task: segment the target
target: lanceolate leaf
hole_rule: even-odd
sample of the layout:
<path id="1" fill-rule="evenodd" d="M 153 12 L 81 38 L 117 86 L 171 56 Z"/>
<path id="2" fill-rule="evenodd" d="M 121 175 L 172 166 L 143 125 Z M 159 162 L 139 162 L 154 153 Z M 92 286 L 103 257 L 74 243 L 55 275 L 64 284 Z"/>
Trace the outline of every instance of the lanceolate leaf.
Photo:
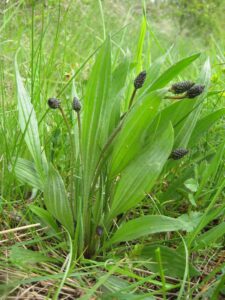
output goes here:
<path id="1" fill-rule="evenodd" d="M 188 66 L 200 56 L 200 54 L 198 53 L 183 59 L 179 61 L 166 70 L 163 74 L 159 77 L 151 84 L 146 92 L 152 91 L 163 88 L 166 85 L 183 70 Z"/>
<path id="2" fill-rule="evenodd" d="M 151 189 L 162 169 L 171 151 L 173 143 L 173 130 L 170 124 L 161 133 L 144 148 L 142 153 L 141 153 L 121 172 L 120 177 L 121 177 L 116 188 L 112 203 L 110 214 L 111 218 L 121 213 L 126 211 L 140 202 Z"/>
<path id="3" fill-rule="evenodd" d="M 147 76 L 144 85 L 140 91 L 139 92 L 139 96 L 147 93 L 153 82 L 155 82 L 156 78 L 158 78 L 161 70 L 163 67 L 167 58 L 170 53 L 172 49 L 172 47 L 170 47 L 165 54 L 161 56 L 152 63 L 147 71 Z"/>
<path id="4" fill-rule="evenodd" d="M 84 189 L 85 193 L 84 198 L 87 197 L 101 150 L 107 139 L 109 128 L 109 122 L 113 100 L 109 101 L 108 97 L 111 80 L 111 51 L 110 40 L 107 39 L 98 56 L 89 79 L 86 93 L 84 101 L 84 108 L 82 124 L 82 154 L 84 170 Z"/>
<path id="5" fill-rule="evenodd" d="M 150 216 L 145 216 L 129 221 L 121 226 L 116 232 L 110 240 L 109 240 L 107 245 L 111 245 L 119 242 L 133 240 L 147 235 L 152 234 L 163 232 L 175 231 L 182 230 L 187 230 L 189 225 L 180 220 L 168 217 L 161 215 L 148 215 Z"/>
<path id="6" fill-rule="evenodd" d="M 74 224 L 73 219 L 72 208 L 67 197 L 65 187 L 62 179 L 57 170 L 56 171 L 52 165 L 49 169 L 48 175 L 44 189 L 44 198 L 45 204 L 49 212 L 68 230 L 71 235 L 73 235 L 74 231 Z"/>
<path id="7" fill-rule="evenodd" d="M 159 93 L 151 93 L 138 100 L 134 107 L 128 115 L 126 120 L 121 131 L 118 136 L 113 150 L 110 171 L 110 177 L 114 176 L 122 170 L 138 153 L 145 146 L 143 138 L 145 135 L 145 133 L 152 121 L 158 110 L 160 103 L 161 99 Z"/>
<path id="8" fill-rule="evenodd" d="M 25 135 L 25 141 L 30 152 L 35 162 L 36 167 L 41 175 L 42 173 L 42 157 L 43 155 L 41 151 L 41 147 L 39 138 L 38 125 L 35 112 L 32 104 L 30 100 L 30 97 L 24 86 L 18 67 L 17 61 L 17 57 L 16 55 L 15 62 L 16 81 L 17 85 L 18 99 L 19 122 L 21 130 Z"/>

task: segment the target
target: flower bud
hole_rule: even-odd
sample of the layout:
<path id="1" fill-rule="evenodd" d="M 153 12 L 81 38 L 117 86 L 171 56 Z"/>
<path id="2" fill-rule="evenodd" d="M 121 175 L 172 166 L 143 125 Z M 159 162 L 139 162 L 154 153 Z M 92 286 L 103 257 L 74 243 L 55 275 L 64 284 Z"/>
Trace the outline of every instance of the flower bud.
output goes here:
<path id="1" fill-rule="evenodd" d="M 141 88 L 143 85 L 145 81 L 147 73 L 146 75 L 146 71 L 141 71 L 143 72 L 139 73 L 139 75 L 135 78 L 134 82 L 134 86 L 136 90 Z"/>
<path id="2" fill-rule="evenodd" d="M 187 155 L 189 151 L 186 149 L 181 148 L 173 150 L 169 157 L 170 158 L 172 158 L 174 160 L 178 160 L 182 158 L 186 155 Z"/>
<path id="3" fill-rule="evenodd" d="M 96 229 L 96 233 L 99 237 L 102 236 L 103 232 L 103 227 L 99 226 L 97 226 Z"/>
<path id="4" fill-rule="evenodd" d="M 196 85 L 198 84 L 195 85 L 186 92 L 186 97 L 190 98 L 194 98 L 200 95 L 204 90 L 205 86 L 203 85 Z"/>
<path id="5" fill-rule="evenodd" d="M 72 105 L 73 110 L 76 110 L 74 111 L 79 112 L 81 109 L 81 104 L 78 98 L 76 97 L 74 97 Z"/>
<path id="6" fill-rule="evenodd" d="M 184 81 L 180 82 L 173 84 L 169 90 L 171 92 L 175 94 L 179 94 L 183 93 L 187 91 L 193 86 L 194 86 L 195 83 L 194 83 L 190 81 Z"/>
<path id="7" fill-rule="evenodd" d="M 48 100 L 48 104 L 51 109 L 56 109 L 60 107 L 60 100 L 55 98 L 49 98 Z"/>

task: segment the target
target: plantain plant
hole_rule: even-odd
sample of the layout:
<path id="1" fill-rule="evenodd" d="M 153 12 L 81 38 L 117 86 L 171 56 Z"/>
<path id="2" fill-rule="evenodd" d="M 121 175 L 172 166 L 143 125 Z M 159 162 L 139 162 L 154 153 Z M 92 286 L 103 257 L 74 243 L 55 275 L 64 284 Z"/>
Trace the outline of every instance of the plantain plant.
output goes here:
<path id="1" fill-rule="evenodd" d="M 31 210 L 53 229 L 56 234 L 61 231 L 60 224 L 68 234 L 72 243 L 74 257 L 84 256 L 93 257 L 119 243 L 136 239 L 150 234 L 180 230 L 191 231 L 192 227 L 189 222 L 181 218 L 174 218 L 160 214 L 145 215 L 133 219 L 129 218 L 129 211 L 137 206 L 164 178 L 177 162 L 173 160 L 175 154 L 179 156 L 196 137 L 198 133 L 199 118 L 209 83 L 210 66 L 208 59 L 203 67 L 203 71 L 197 83 L 204 85 L 204 93 L 201 85 L 201 93 L 188 98 L 186 94 L 178 99 L 166 100 L 168 91 L 168 84 L 183 70 L 198 58 L 200 54 L 195 54 L 179 61 L 160 74 L 160 69 L 167 59 L 168 53 L 156 60 L 146 71 L 136 75 L 131 79 L 134 73 L 132 66 L 127 59 L 114 68 L 112 67 L 111 46 L 111 41 L 108 37 L 99 50 L 85 90 L 82 106 L 77 96 L 71 101 L 71 107 L 73 122 L 69 119 L 69 112 L 65 111 L 62 103 L 57 99 L 49 99 L 49 106 L 54 109 L 55 114 L 61 114 L 66 126 L 70 144 L 68 159 L 70 165 L 69 180 L 61 176 L 59 170 L 59 162 L 48 159 L 41 145 L 36 115 L 28 94 L 25 88 L 19 71 L 16 56 L 15 63 L 16 78 L 18 91 L 18 102 L 19 124 L 32 159 L 32 162 L 22 158 L 15 158 L 15 171 L 18 179 L 43 192 L 44 206 L 30 205 Z"/>

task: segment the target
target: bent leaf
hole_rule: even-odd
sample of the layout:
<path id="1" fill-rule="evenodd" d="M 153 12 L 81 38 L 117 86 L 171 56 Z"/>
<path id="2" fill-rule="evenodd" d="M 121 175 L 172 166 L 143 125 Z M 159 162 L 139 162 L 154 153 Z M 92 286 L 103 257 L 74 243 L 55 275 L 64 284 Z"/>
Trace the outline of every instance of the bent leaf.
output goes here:
<path id="1" fill-rule="evenodd" d="M 150 85 L 147 91 L 152 91 L 163 88 L 164 87 L 176 76 L 183 70 L 188 66 L 200 56 L 200 53 L 198 53 L 183 59 L 179 61 L 170 67 L 159 77 Z"/>
<path id="2" fill-rule="evenodd" d="M 150 216 L 145 216 L 129 221 L 121 226 L 116 232 L 113 236 L 108 242 L 107 245 L 112 245 L 112 244 L 124 241 L 128 241 L 136 239 L 147 235 L 152 234 L 171 231 L 186 230 L 190 228 L 183 220 L 176 219 L 161 215 L 148 215 Z"/>
<path id="3" fill-rule="evenodd" d="M 59 232 L 59 229 L 57 224 L 55 220 L 48 211 L 40 207 L 34 205 L 30 205 L 29 208 L 32 212 L 40 218 L 44 223 L 52 228 L 56 233 Z"/>
<path id="4" fill-rule="evenodd" d="M 30 161 L 20 158 L 18 158 L 16 162 L 15 168 L 15 172 L 18 179 L 22 182 L 26 184 L 26 183 L 35 188 L 39 190 L 43 191 L 44 186 L 43 185 L 42 179 L 40 178 L 39 173 L 38 173 L 34 163 Z"/>

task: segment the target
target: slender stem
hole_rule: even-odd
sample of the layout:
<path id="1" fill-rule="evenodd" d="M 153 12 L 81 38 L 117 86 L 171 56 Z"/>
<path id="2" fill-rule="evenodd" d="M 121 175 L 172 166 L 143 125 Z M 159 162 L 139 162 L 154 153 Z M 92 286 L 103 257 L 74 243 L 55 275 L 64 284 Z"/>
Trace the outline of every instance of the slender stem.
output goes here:
<path id="1" fill-rule="evenodd" d="M 82 150 L 81 137 L 81 125 L 80 112 L 77 112 L 78 125 L 79 137 L 79 148 L 80 158 L 81 166 L 83 166 Z"/>
<path id="2" fill-rule="evenodd" d="M 134 98 L 136 94 L 137 89 L 135 88 L 133 91 L 132 95 L 131 96 L 128 108 L 128 111 L 130 109 L 133 103 Z"/>
<path id="3" fill-rule="evenodd" d="M 104 157 L 109 147 L 112 143 L 115 138 L 121 129 L 123 124 L 123 122 L 122 121 L 119 125 L 113 132 L 106 143 L 101 152 L 101 154 L 98 161 L 96 168 L 96 170 L 92 185 L 91 191 L 93 191 L 94 188 L 96 184 L 99 174 L 102 164 L 104 161 Z"/>
<path id="4" fill-rule="evenodd" d="M 67 128 L 69 134 L 71 147 L 71 162 L 70 160 L 71 168 L 70 184 L 71 192 L 70 203 L 72 211 L 73 217 L 74 222 L 75 220 L 74 212 L 73 197 L 74 193 L 73 184 L 74 166 L 75 155 L 74 150 L 74 141 L 73 137 L 71 133 L 71 129 L 66 116 L 64 112 L 64 111 L 60 105 L 59 109 L 61 113 Z"/>
<path id="5" fill-rule="evenodd" d="M 165 96 L 164 99 L 167 99 L 178 100 L 182 99 L 187 98 L 186 95 L 181 95 L 183 96 Z"/>

